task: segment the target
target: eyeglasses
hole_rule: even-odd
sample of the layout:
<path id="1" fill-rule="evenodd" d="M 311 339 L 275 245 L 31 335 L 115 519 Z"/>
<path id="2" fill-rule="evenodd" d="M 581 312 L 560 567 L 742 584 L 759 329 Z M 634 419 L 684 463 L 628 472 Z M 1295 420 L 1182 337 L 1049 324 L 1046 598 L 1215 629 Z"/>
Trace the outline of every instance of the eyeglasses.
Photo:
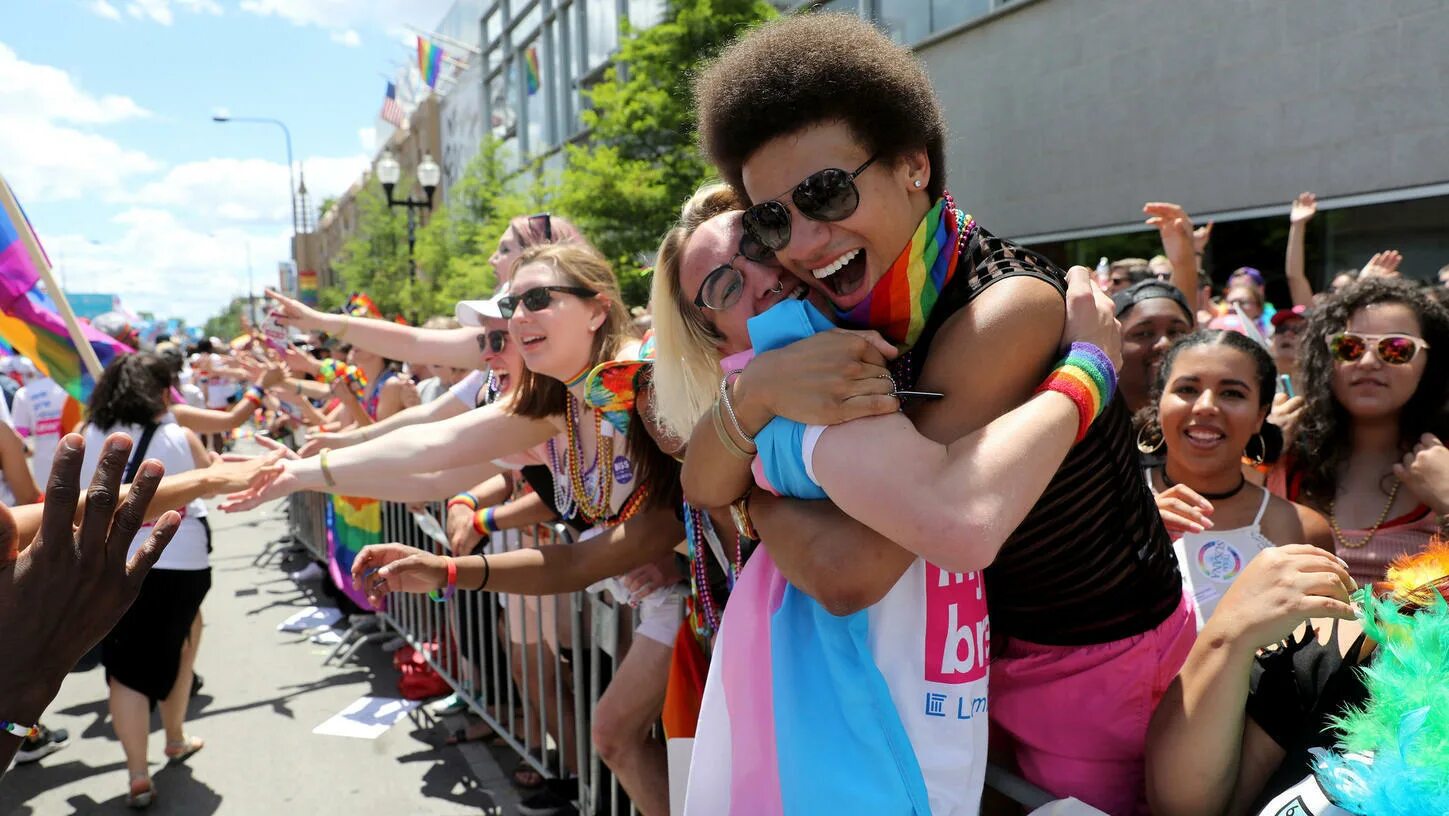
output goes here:
<path id="1" fill-rule="evenodd" d="M 511 318 L 520 304 L 532 312 L 538 312 L 548 307 L 552 300 L 552 293 L 572 294 L 580 298 L 589 298 L 597 296 L 597 292 L 587 288 L 574 286 L 539 286 L 525 291 L 518 295 L 509 295 L 499 299 L 498 304 L 501 315 L 506 319 Z"/>
<path id="2" fill-rule="evenodd" d="M 774 254 L 746 230 L 739 244 L 738 250 L 729 262 L 713 269 L 702 282 L 693 303 L 697 308 L 719 311 L 727 310 L 738 302 L 744 288 L 744 275 L 732 264 L 741 256 L 757 263 L 773 262 Z"/>
<path id="3" fill-rule="evenodd" d="M 795 207 L 802 215 L 815 221 L 832 222 L 843 220 L 854 213 L 859 203 L 859 191 L 853 181 L 877 160 L 877 156 L 872 156 L 851 173 L 839 168 L 823 169 L 807 177 L 788 193 Z M 788 245 L 791 235 L 791 217 L 788 210 L 777 198 L 748 207 L 743 216 L 744 227 L 765 247 L 776 252 Z"/>
<path id="4" fill-rule="evenodd" d="M 508 339 L 508 333 L 503 330 L 493 330 L 476 336 L 480 351 L 490 351 L 496 354 L 503 352 L 507 345 Z"/>
<path id="5" fill-rule="evenodd" d="M 1357 361 L 1363 357 L 1372 344 L 1377 358 L 1385 364 L 1394 365 L 1404 365 L 1410 363 L 1420 349 L 1429 350 L 1429 345 L 1420 338 L 1399 334 L 1382 335 L 1360 334 L 1344 332 L 1330 336 L 1327 340 L 1328 347 L 1334 360 L 1343 363 L 1349 363 Z"/>
<path id="6" fill-rule="evenodd" d="M 551 214 L 546 212 L 528 216 L 527 219 L 532 230 L 532 225 L 535 220 L 541 220 L 542 230 L 545 242 L 552 243 L 553 237 L 551 227 Z"/>

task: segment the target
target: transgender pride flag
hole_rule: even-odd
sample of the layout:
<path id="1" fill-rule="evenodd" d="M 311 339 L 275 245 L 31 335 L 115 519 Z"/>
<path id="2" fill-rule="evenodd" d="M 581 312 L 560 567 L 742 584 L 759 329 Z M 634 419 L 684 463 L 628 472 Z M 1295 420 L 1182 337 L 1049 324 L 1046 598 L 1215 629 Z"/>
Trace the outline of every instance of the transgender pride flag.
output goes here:
<path id="1" fill-rule="evenodd" d="M 94 382 L 54 305 L 39 287 L 41 268 L 49 269 L 49 263 L 24 213 L 4 178 L 0 179 L 0 289 L 0 335 L 16 352 L 30 358 L 42 372 L 59 384 L 70 396 L 82 402 L 87 401 Z M 103 367 L 118 355 L 130 352 L 130 348 L 88 325 L 81 327 Z"/>

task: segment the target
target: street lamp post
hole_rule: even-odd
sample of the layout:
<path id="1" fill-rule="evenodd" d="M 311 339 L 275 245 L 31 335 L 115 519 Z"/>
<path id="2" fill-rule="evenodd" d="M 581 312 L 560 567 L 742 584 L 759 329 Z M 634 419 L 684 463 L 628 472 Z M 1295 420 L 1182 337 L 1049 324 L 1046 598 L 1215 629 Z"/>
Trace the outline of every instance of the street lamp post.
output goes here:
<path id="1" fill-rule="evenodd" d="M 422 202 L 413 200 L 411 189 L 407 198 L 402 200 L 393 199 L 393 191 L 401 175 L 401 167 L 391 152 L 387 151 L 379 161 L 376 170 L 378 178 L 384 190 L 387 202 L 390 207 L 407 207 L 408 244 L 410 272 L 415 272 L 413 261 L 416 222 L 415 211 L 421 209 L 430 209 L 434 194 L 441 178 L 441 168 L 427 153 L 416 169 L 417 181 L 424 189 L 426 200 Z"/>
<path id="2" fill-rule="evenodd" d="M 259 117 L 234 117 L 229 115 L 217 114 L 212 117 L 213 121 L 218 123 L 239 122 L 273 124 L 279 127 L 284 133 L 288 163 L 289 181 L 289 195 L 292 211 L 293 239 L 297 236 L 299 223 L 294 170 L 292 143 L 289 129 L 282 121 L 273 118 Z"/>

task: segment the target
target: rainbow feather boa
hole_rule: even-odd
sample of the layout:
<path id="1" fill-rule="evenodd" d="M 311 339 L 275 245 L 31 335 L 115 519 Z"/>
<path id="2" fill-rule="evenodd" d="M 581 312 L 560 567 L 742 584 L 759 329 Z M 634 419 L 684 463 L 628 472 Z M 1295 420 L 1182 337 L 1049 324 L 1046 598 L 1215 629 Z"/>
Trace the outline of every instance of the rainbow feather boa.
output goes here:
<path id="1" fill-rule="evenodd" d="M 1341 735 L 1337 753 L 1319 752 L 1314 769 L 1326 793 L 1341 808 L 1365 816 L 1419 816 L 1444 813 L 1449 799 L 1449 604 L 1440 592 L 1424 593 L 1421 588 L 1449 574 L 1449 545 L 1437 542 L 1422 553 L 1397 560 L 1389 572 L 1387 586 L 1380 584 L 1363 601 L 1364 631 L 1379 644 L 1377 657 L 1363 669 L 1369 699 L 1362 709 L 1348 711 L 1333 724 Z M 1422 605 L 1417 613 L 1408 613 L 1400 607 L 1411 598 Z"/>

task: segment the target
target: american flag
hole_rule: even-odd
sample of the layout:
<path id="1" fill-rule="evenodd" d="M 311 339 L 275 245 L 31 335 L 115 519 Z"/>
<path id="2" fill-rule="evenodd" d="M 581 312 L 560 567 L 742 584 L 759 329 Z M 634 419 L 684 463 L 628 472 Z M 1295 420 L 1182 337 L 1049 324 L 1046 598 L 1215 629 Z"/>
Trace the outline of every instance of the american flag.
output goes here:
<path id="1" fill-rule="evenodd" d="M 397 99 L 396 86 L 394 82 L 387 82 L 385 98 L 380 115 L 383 120 L 400 129 L 403 125 L 403 110 Z"/>

